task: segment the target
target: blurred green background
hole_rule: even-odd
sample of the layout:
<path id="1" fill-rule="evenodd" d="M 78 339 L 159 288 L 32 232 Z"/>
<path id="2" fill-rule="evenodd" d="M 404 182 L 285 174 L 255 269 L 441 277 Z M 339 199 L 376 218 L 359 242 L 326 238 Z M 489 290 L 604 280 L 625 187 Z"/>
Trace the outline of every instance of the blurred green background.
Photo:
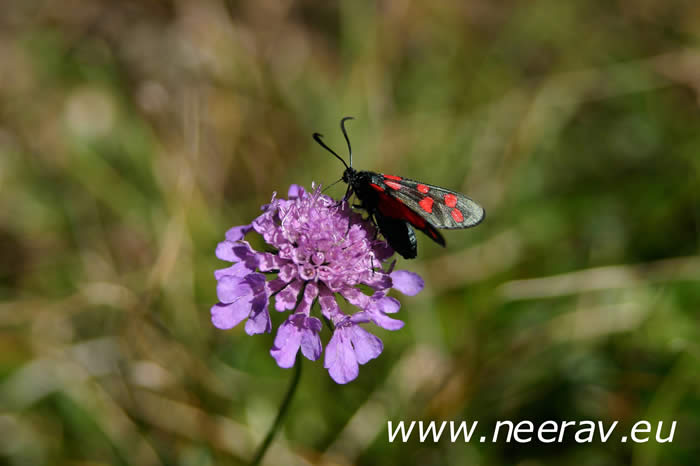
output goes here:
<path id="1" fill-rule="evenodd" d="M 265 464 L 559 465 L 696 465 L 700 454 L 700 325 L 700 255 L 700 3 L 694 0 L 381 2 L 250 1 L 8 1 L 0 18 L 0 461 L 9 465 L 245 465 L 272 421 L 291 376 L 268 355 L 274 335 L 246 336 L 241 326 L 225 333 L 209 324 L 209 308 L 216 300 L 213 270 L 226 265 L 213 255 L 227 228 L 249 222 L 275 190 L 285 194 L 289 183 L 334 182 L 343 166 L 311 140 L 312 131 L 323 132 L 330 146 L 345 154 L 338 119 L 350 114 L 356 168 L 408 176 L 462 191 L 487 208 L 487 221 L 474 230 L 448 232 L 445 250 L 419 234 L 419 259 L 398 264 L 425 277 L 427 289 L 415 298 L 401 297 L 404 329 L 394 332 L 373 329 L 385 342 L 384 354 L 361 368 L 359 379 L 344 387 L 334 384 L 320 362 L 304 361 L 301 387 Z M 678 422 L 673 443 L 509 444 L 387 443 L 386 420 L 463 420 L 490 426 L 497 420 L 619 420 L 619 432 L 640 420 Z M 329 194 L 340 198 L 345 187 L 336 185 Z"/>

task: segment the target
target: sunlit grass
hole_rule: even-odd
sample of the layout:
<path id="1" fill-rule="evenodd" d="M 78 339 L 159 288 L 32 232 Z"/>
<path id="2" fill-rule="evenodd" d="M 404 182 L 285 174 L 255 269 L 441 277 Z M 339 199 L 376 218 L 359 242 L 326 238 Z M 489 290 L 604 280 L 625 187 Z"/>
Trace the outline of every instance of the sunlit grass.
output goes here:
<path id="1" fill-rule="evenodd" d="M 0 462 L 15 465 L 96 464 L 246 464 L 273 418 L 292 372 L 279 369 L 268 353 L 274 335 L 247 336 L 240 327 L 224 333 L 210 325 L 209 308 L 216 300 L 213 270 L 224 266 L 213 254 L 228 227 L 249 222 L 275 191 L 285 193 L 290 183 L 328 185 L 342 175 L 342 166 L 312 142 L 311 132 L 323 132 L 330 147 L 344 148 L 337 120 L 355 115 L 351 130 L 356 168 L 403 175 L 463 191 L 486 208 L 487 220 L 475 230 L 446 232 L 446 250 L 419 234 L 419 259 L 400 263 L 426 277 L 426 292 L 402 301 L 403 331 L 377 331 L 386 346 L 382 357 L 364 366 L 358 379 L 345 387 L 334 384 L 320 363 L 304 362 L 304 375 L 285 427 L 267 457 L 268 464 L 664 464 L 696 464 L 700 417 L 698 373 L 700 129 L 696 6 L 692 3 L 630 2 L 542 2 L 502 5 L 481 1 L 464 3 L 348 2 L 341 6 L 198 3 L 113 5 L 73 2 L 70 8 L 33 2 L 11 6 L 2 18 L 0 111 Z M 641 419 L 680 422 L 673 444 L 508 445 L 388 444 L 385 420 L 470 419 L 486 424 L 505 419 L 619 420 L 626 427 Z M 328 191 L 340 198 L 341 184 Z"/>

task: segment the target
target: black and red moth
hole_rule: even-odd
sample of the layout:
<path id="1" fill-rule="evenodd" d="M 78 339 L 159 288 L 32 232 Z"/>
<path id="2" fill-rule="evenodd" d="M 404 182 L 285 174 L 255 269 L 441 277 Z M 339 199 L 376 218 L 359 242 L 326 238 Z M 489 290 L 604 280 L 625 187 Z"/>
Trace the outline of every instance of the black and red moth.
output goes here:
<path id="1" fill-rule="evenodd" d="M 465 195 L 448 189 L 397 176 L 355 170 L 352 165 L 352 150 L 344 123 L 353 117 L 346 117 L 341 120 L 340 125 L 348 146 L 350 165 L 322 141 L 322 134 L 313 133 L 314 140 L 340 160 L 346 167 L 341 180 L 349 185 L 343 200 L 348 200 L 354 193 L 361 203 L 357 207 L 366 210 L 377 226 L 383 236 L 394 250 L 406 259 L 415 258 L 417 254 L 417 243 L 413 227 L 423 232 L 434 241 L 444 247 L 446 242 L 437 229 L 462 229 L 478 225 L 485 217 L 484 209 Z"/>

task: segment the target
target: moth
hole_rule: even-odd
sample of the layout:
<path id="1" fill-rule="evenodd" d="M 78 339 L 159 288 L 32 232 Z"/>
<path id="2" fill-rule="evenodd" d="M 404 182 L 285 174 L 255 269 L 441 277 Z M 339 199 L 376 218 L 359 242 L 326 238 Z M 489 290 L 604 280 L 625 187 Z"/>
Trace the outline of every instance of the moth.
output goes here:
<path id="1" fill-rule="evenodd" d="M 393 249 L 404 258 L 411 259 L 417 257 L 417 241 L 413 228 L 420 230 L 434 241 L 444 247 L 447 243 L 438 229 L 462 229 L 477 226 L 485 217 L 485 210 L 479 205 L 464 194 L 442 187 L 398 176 L 353 169 L 352 149 L 345 125 L 352 117 L 341 118 L 340 126 L 348 146 L 349 164 L 325 144 L 320 133 L 313 133 L 314 140 L 341 161 L 345 167 L 341 180 L 348 185 L 343 201 L 346 201 L 354 194 L 361 203 L 355 207 L 364 209 L 375 224 L 382 235 Z"/>

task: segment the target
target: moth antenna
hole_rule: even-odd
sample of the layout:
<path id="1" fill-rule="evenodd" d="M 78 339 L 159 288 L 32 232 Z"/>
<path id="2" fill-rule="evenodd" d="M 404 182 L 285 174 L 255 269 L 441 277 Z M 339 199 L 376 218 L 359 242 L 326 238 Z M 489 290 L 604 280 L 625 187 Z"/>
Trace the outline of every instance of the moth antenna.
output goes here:
<path id="1" fill-rule="evenodd" d="M 345 126 L 345 122 L 348 120 L 352 120 L 355 118 L 353 117 L 346 117 L 342 118 L 340 123 L 341 129 L 346 140 L 349 152 L 350 167 L 354 166 L 353 165 L 352 160 L 352 151 L 350 142 Z"/>
<path id="2" fill-rule="evenodd" d="M 335 152 L 331 149 L 322 141 L 322 137 L 324 137 L 319 133 L 313 133 L 313 139 L 325 149 L 331 153 L 342 162 L 346 169 L 349 168 L 347 163 Z"/>
<path id="3" fill-rule="evenodd" d="M 333 186 L 338 183 L 342 181 L 342 178 L 339 179 L 327 186 L 322 190 L 322 193 L 325 192 Z"/>

